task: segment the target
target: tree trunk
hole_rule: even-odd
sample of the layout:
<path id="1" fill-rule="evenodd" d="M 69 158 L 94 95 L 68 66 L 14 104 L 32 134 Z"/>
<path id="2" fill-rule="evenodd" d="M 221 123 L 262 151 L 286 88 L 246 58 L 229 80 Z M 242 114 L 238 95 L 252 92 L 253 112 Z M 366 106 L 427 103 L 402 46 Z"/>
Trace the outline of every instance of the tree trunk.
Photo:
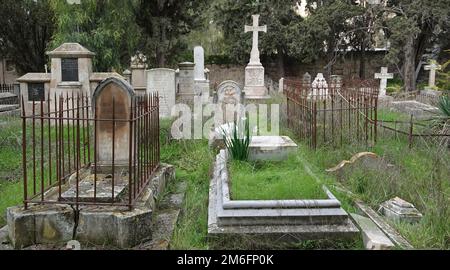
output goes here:
<path id="1" fill-rule="evenodd" d="M 284 78 L 285 76 L 284 59 L 284 54 L 282 50 L 280 48 L 278 51 L 277 57 L 278 73 L 280 77 L 280 78 Z"/>
<path id="2" fill-rule="evenodd" d="M 166 67 L 166 41 L 167 43 L 166 36 L 166 25 L 163 19 L 159 19 L 159 39 L 160 43 L 156 45 L 156 51 L 157 63 L 159 68 L 163 68 Z"/>
<path id="3" fill-rule="evenodd" d="M 366 77 L 366 64 L 365 66 L 366 58 L 366 44 L 365 39 L 363 39 L 361 44 L 360 65 L 359 76 L 361 79 L 365 79 Z"/>
<path id="4" fill-rule="evenodd" d="M 415 58 L 416 60 L 414 45 L 414 37 L 410 36 L 407 41 L 404 50 L 404 54 L 405 58 L 404 67 L 403 72 L 404 70 L 404 79 L 405 91 L 407 92 L 411 91 L 415 91 L 416 87 L 415 72 Z"/>

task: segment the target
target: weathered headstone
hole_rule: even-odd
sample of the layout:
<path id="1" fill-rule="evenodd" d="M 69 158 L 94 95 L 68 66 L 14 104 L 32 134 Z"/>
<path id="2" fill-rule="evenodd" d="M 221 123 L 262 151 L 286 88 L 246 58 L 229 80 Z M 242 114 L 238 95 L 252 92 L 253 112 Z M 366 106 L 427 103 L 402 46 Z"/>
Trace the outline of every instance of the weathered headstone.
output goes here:
<path id="1" fill-rule="evenodd" d="M 137 54 L 131 57 L 131 83 L 136 92 L 145 93 L 147 81 L 146 75 L 147 61 L 147 57 L 142 53 L 138 52 Z"/>
<path id="2" fill-rule="evenodd" d="M 435 88 L 436 84 L 436 70 L 440 70 L 441 68 L 442 67 L 435 62 L 437 61 L 431 61 L 431 63 L 430 64 L 425 66 L 424 68 L 426 71 L 430 71 L 429 74 L 429 81 L 428 90 L 432 90 Z"/>
<path id="3" fill-rule="evenodd" d="M 194 92 L 202 97 L 202 102 L 206 104 L 209 100 L 210 94 L 209 82 L 206 77 L 206 75 L 204 63 L 204 49 L 200 46 L 196 46 L 194 49 L 194 61 L 195 65 L 194 74 L 194 84 L 195 82 L 194 88 L 195 86 Z"/>
<path id="4" fill-rule="evenodd" d="M 342 76 L 338 75 L 333 75 L 331 76 L 331 80 L 330 84 L 331 88 L 336 89 L 340 89 L 342 85 Z"/>
<path id="5" fill-rule="evenodd" d="M 267 25 L 259 26 L 259 19 L 260 15 L 253 15 L 253 26 L 245 26 L 245 33 L 249 32 L 253 32 L 253 40 L 252 45 L 251 56 L 250 61 L 245 70 L 245 84 L 244 91 L 246 95 L 246 98 L 254 99 L 267 98 L 268 96 L 267 90 L 265 86 L 264 79 L 264 68 L 260 61 L 260 53 L 258 48 L 259 36 L 259 32 L 267 32 Z"/>
<path id="6" fill-rule="evenodd" d="M 147 71 L 147 93 L 153 93 L 158 92 L 160 98 L 159 103 L 159 113 L 162 118 L 170 117 L 172 109 L 175 105 L 176 99 L 175 71 L 176 70 L 162 68 L 158 68 L 156 69 L 152 69 Z"/>
<path id="7" fill-rule="evenodd" d="M 303 84 L 309 85 L 310 83 L 311 85 L 311 75 L 307 72 L 303 75 L 302 80 Z"/>
<path id="8" fill-rule="evenodd" d="M 380 83 L 379 94 L 380 97 L 384 97 L 386 96 L 386 92 L 387 84 L 388 79 L 393 79 L 394 77 L 393 73 L 388 73 L 388 68 L 386 67 L 382 67 L 381 69 L 381 73 L 376 73 L 375 75 L 375 79 L 380 79 Z"/>
<path id="9" fill-rule="evenodd" d="M 189 103 L 189 102 L 193 101 L 195 95 L 194 88 L 194 70 L 195 64 L 191 62 L 184 62 L 179 64 L 178 87 L 178 97 L 180 102 L 185 102 Z"/>
<path id="10" fill-rule="evenodd" d="M 279 81 L 279 93 L 283 93 L 284 89 L 284 83 L 285 79 L 283 78 L 282 77 Z"/>
<path id="11" fill-rule="evenodd" d="M 218 99 L 218 104 L 221 108 L 223 113 L 223 117 L 224 123 L 228 123 L 232 122 L 236 119 L 235 115 L 236 109 L 233 105 L 235 106 L 242 103 L 242 93 L 241 89 L 237 83 L 233 81 L 223 81 L 218 87 L 217 93 Z"/>
<path id="12" fill-rule="evenodd" d="M 97 157 L 97 167 L 103 167 L 102 171 L 109 171 L 112 166 L 114 161 L 115 172 L 128 168 L 129 162 L 129 150 L 130 123 L 125 120 L 130 120 L 132 100 L 135 94 L 131 85 L 124 80 L 117 78 L 109 78 L 102 82 L 96 89 L 93 96 L 93 102 L 96 110 L 95 114 L 98 120 L 111 120 L 109 121 L 98 121 L 96 130 L 97 142 L 96 149 Z M 112 119 L 115 119 L 114 124 Z"/>

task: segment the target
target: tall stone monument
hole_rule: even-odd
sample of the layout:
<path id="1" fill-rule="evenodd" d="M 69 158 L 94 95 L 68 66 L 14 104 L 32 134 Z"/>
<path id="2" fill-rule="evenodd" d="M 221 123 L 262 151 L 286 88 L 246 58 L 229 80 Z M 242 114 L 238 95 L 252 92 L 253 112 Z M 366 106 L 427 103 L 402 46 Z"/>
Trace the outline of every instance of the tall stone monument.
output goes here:
<path id="1" fill-rule="evenodd" d="M 386 96 L 387 80 L 389 79 L 393 79 L 394 77 L 393 73 L 388 73 L 388 68 L 386 67 L 382 67 L 381 69 L 381 73 L 376 73 L 375 75 L 375 79 L 380 79 L 380 86 L 379 93 L 379 97 L 384 97 Z"/>
<path id="2" fill-rule="evenodd" d="M 249 32 L 253 32 L 253 40 L 250 61 L 245 70 L 245 84 L 244 91 L 247 99 L 261 99 L 268 98 L 268 92 L 264 82 L 264 68 L 260 61 L 260 53 L 258 47 L 259 36 L 259 32 L 263 32 L 267 33 L 267 25 L 259 26 L 259 19 L 260 15 L 253 15 L 253 26 L 245 26 L 245 33 Z"/>
<path id="3" fill-rule="evenodd" d="M 204 60 L 204 51 L 203 47 L 197 45 L 194 49 L 194 61 L 195 65 L 194 70 L 194 90 L 195 94 L 201 96 L 202 101 L 203 103 L 207 103 L 209 101 L 210 95 L 209 80 L 206 78 Z"/>

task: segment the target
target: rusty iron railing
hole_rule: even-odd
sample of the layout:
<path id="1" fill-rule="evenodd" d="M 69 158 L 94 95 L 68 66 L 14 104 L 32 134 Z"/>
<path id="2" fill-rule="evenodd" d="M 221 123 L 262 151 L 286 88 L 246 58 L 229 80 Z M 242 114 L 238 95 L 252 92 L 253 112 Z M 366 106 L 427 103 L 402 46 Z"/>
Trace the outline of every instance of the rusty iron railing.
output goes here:
<path id="1" fill-rule="evenodd" d="M 316 149 L 318 145 L 327 144 L 340 145 L 354 141 L 363 141 L 367 144 L 371 142 L 375 143 L 377 139 L 377 116 L 378 98 L 379 90 L 374 81 L 360 81 L 350 80 L 338 83 L 327 80 L 329 82 L 327 86 L 320 86 L 313 87 L 310 82 L 299 80 L 285 80 L 284 85 L 284 92 L 287 98 L 287 126 L 296 133 L 300 139 L 306 140 L 309 144 L 311 148 Z"/>
<path id="2" fill-rule="evenodd" d="M 43 204 L 67 204 L 76 206 L 85 205 L 105 205 L 124 206 L 130 209 L 134 206 L 137 199 L 151 180 L 152 176 L 158 168 L 160 163 L 159 120 L 159 100 L 158 95 L 135 96 L 131 98 L 130 114 L 128 119 L 116 118 L 117 102 L 113 97 L 111 118 L 101 118 L 97 116 L 97 108 L 91 105 L 91 98 L 83 95 L 48 96 L 46 101 L 33 102 L 27 105 L 31 113 L 26 111 L 24 98 L 22 96 L 22 131 L 23 180 L 24 204 L 26 209 L 30 203 Z M 105 175 L 97 164 L 98 150 L 101 144 L 106 144 L 97 140 L 97 133 L 106 131 L 97 129 L 98 123 L 109 123 L 111 127 L 110 131 L 112 138 L 110 146 L 112 150 L 110 171 Z M 128 123 L 129 141 L 128 164 L 118 169 L 115 163 L 116 159 L 115 152 L 118 144 L 115 142 L 116 128 L 121 123 Z M 119 197 L 115 192 L 119 179 L 126 184 L 123 194 Z M 81 188 L 85 183 L 90 183 L 92 187 L 87 197 L 83 197 Z M 99 186 L 103 184 L 104 189 L 106 184 L 110 182 L 102 192 L 106 190 L 111 194 L 100 197 Z M 69 190 L 74 190 L 72 198 L 63 198 L 63 193 Z M 90 182 L 83 183 L 83 179 Z"/>

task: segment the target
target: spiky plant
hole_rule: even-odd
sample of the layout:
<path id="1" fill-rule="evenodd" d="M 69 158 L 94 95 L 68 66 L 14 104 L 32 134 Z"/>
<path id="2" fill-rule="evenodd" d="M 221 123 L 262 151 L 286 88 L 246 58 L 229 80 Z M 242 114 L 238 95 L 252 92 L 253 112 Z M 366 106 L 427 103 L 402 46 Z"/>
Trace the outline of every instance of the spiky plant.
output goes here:
<path id="1" fill-rule="evenodd" d="M 247 118 L 243 118 L 239 123 L 234 122 L 234 125 L 232 129 L 231 134 L 227 133 L 222 127 L 222 133 L 225 144 L 226 147 L 233 160 L 244 161 L 248 161 L 249 151 L 249 147 L 251 139 L 250 132 L 249 121 Z"/>
<path id="2" fill-rule="evenodd" d="M 450 97 L 449 95 L 445 95 L 440 98 L 439 102 L 438 107 L 440 111 L 432 119 L 432 129 L 436 131 L 437 133 L 442 134 L 450 134 Z M 442 143 L 449 145 L 449 141 L 448 137 L 445 137 L 444 141 Z"/>

